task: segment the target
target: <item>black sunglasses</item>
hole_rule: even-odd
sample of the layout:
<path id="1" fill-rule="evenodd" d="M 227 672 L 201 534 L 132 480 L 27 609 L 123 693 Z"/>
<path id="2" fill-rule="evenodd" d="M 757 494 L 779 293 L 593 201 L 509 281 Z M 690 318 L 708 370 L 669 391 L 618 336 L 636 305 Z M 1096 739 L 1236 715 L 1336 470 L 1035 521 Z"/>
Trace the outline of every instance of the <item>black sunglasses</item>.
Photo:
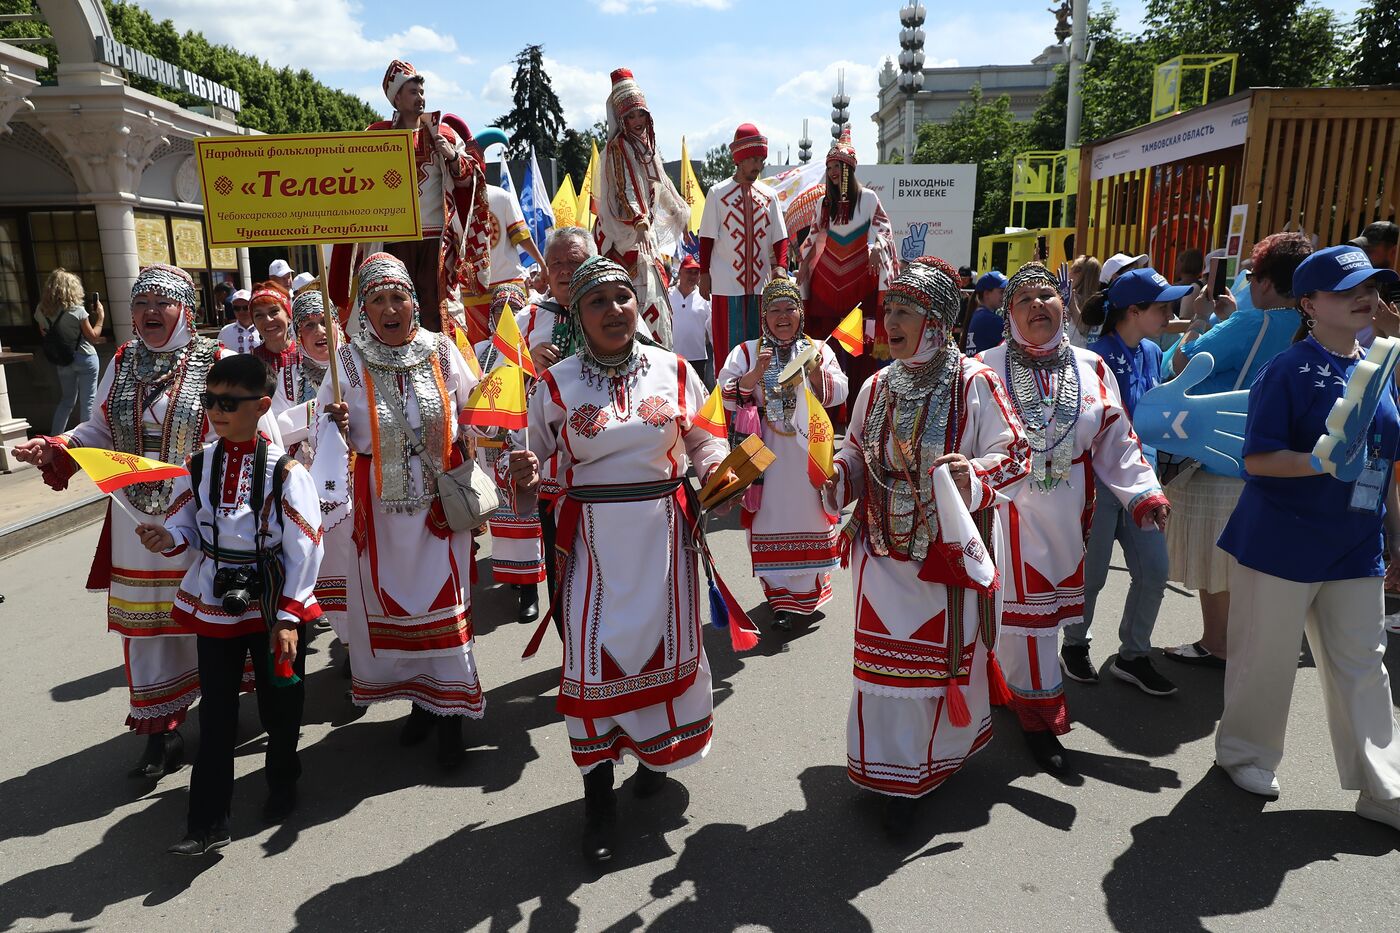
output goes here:
<path id="1" fill-rule="evenodd" d="M 201 394 L 201 406 L 206 410 L 211 410 L 217 406 L 223 413 L 235 413 L 243 402 L 260 400 L 264 396 L 238 396 L 217 394 L 205 391 Z"/>

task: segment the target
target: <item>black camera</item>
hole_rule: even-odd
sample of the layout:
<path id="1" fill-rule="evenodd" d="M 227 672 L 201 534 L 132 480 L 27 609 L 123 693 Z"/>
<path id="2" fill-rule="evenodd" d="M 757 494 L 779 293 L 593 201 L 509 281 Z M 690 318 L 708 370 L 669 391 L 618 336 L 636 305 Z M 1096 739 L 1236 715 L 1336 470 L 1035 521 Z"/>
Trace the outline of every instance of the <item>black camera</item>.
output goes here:
<path id="1" fill-rule="evenodd" d="M 255 569 L 248 567 L 221 567 L 216 570 L 213 580 L 213 596 L 222 600 L 222 608 L 231 615 L 241 616 L 256 602 L 261 594 L 261 582 Z"/>

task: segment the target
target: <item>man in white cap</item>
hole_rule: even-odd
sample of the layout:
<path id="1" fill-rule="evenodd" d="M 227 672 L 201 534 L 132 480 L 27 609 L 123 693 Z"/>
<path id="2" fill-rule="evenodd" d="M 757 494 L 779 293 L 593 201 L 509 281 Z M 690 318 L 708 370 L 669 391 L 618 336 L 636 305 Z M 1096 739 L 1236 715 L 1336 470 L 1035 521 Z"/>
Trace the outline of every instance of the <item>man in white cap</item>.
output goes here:
<path id="1" fill-rule="evenodd" d="M 270 264 L 268 272 L 269 279 L 277 281 L 290 291 L 295 272 L 287 261 L 279 258 L 275 260 Z"/>
<path id="2" fill-rule="evenodd" d="M 251 292 L 247 289 L 239 289 L 233 293 L 230 300 L 236 320 L 222 327 L 218 338 L 221 345 L 235 353 L 251 353 L 263 341 L 254 324 L 250 307 Z M 277 262 L 285 262 L 278 259 L 273 265 L 274 269 Z"/>
<path id="3" fill-rule="evenodd" d="M 315 276 L 310 272 L 302 272 L 297 274 L 292 280 L 288 291 L 294 296 L 305 286 L 315 280 Z"/>

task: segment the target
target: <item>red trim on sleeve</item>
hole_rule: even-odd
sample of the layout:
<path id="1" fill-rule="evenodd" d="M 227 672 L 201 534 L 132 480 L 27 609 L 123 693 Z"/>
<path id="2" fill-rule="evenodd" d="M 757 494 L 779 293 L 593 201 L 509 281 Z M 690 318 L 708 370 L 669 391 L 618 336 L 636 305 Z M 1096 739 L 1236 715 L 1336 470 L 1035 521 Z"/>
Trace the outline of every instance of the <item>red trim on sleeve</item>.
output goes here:
<path id="1" fill-rule="evenodd" d="M 785 269 L 788 263 L 789 241 L 786 237 L 777 241 L 773 246 L 774 265 Z"/>
<path id="2" fill-rule="evenodd" d="M 710 272 L 712 255 L 715 243 L 715 239 L 711 237 L 700 237 L 700 253 L 699 260 L 701 271 L 706 273 Z"/>

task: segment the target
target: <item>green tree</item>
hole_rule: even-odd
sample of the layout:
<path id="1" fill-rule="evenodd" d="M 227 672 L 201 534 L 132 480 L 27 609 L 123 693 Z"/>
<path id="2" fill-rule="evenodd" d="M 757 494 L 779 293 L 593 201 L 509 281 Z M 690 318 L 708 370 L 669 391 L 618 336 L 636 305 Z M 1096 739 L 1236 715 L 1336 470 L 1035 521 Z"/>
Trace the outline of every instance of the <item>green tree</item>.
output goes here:
<path id="1" fill-rule="evenodd" d="M 1353 23 L 1354 39 L 1350 62 L 1344 73 L 1345 83 L 1356 85 L 1400 84 L 1400 0 L 1373 0 L 1370 4 L 1360 8 Z"/>
<path id="2" fill-rule="evenodd" d="M 980 86 L 974 86 L 969 99 L 957 109 L 947 123 L 920 125 L 914 163 L 970 163 L 979 166 L 973 222 L 973 241 L 982 236 L 1001 232 L 1007 225 L 1012 161 L 1014 154 L 1027 148 L 1027 127 L 1015 121 L 1007 94 L 990 101 L 985 100 Z"/>
<path id="3" fill-rule="evenodd" d="M 601 152 L 607 140 L 607 131 L 606 124 L 600 121 L 582 132 L 570 128 L 565 130 L 560 141 L 558 157 L 560 171 L 572 177 L 576 189 L 582 182 L 591 156 L 592 148 L 595 142 Z"/>
<path id="4" fill-rule="evenodd" d="M 706 153 L 699 172 L 699 181 L 706 192 L 715 185 L 732 176 L 735 170 L 735 165 L 730 148 L 726 145 L 720 145 L 711 148 Z"/>
<path id="5" fill-rule="evenodd" d="M 565 128 L 562 107 L 543 64 L 543 46 L 534 43 L 522 49 L 515 58 L 516 73 L 512 80 L 513 108 L 494 123 L 510 136 L 509 154 L 510 158 L 526 158 L 532 147 L 539 158 L 554 157 L 558 155 L 560 137 Z"/>

